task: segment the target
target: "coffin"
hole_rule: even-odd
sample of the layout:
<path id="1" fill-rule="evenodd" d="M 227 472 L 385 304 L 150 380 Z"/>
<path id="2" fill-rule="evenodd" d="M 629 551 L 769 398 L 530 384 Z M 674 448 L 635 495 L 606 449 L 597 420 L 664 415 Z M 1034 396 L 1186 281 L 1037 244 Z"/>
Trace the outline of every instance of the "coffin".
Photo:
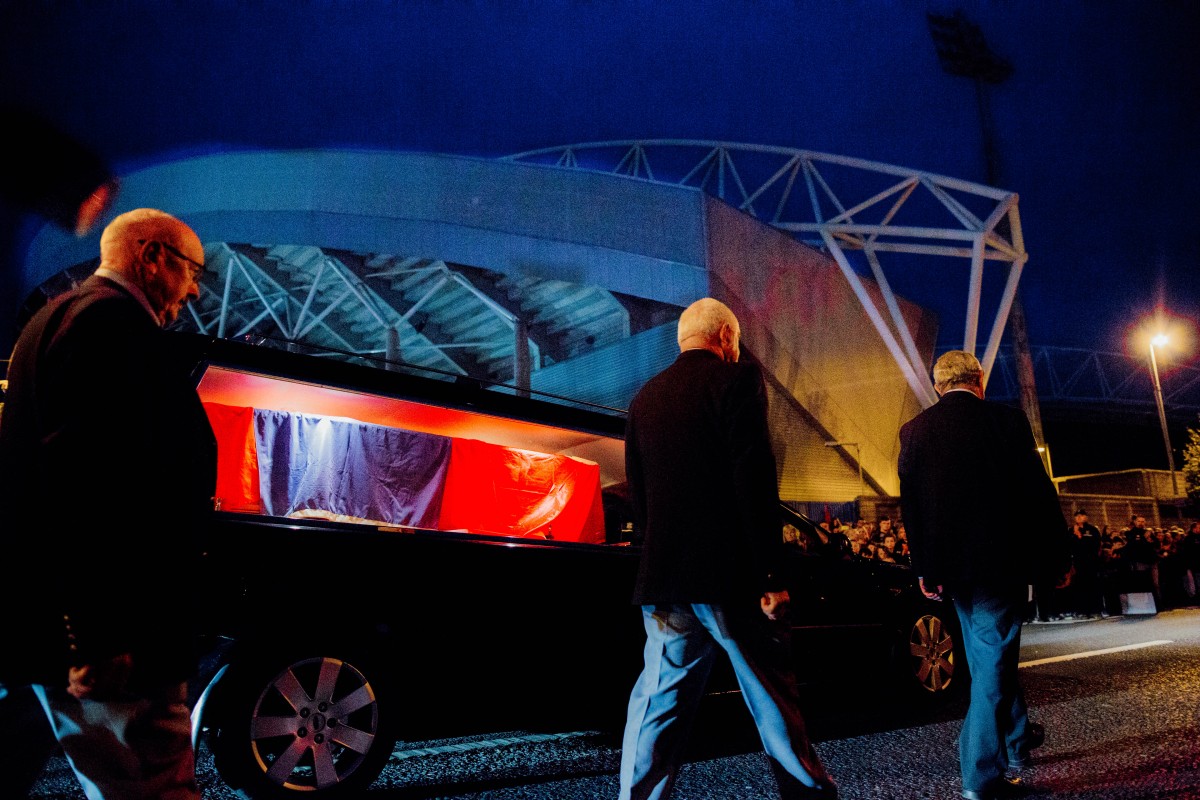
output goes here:
<path id="1" fill-rule="evenodd" d="M 290 517 L 318 517 L 369 524 L 594 543 L 605 542 L 600 464 L 571 451 L 619 447 L 620 441 L 541 424 L 393 398 L 364 394 L 212 366 L 197 387 L 218 441 L 217 503 L 223 511 Z"/>

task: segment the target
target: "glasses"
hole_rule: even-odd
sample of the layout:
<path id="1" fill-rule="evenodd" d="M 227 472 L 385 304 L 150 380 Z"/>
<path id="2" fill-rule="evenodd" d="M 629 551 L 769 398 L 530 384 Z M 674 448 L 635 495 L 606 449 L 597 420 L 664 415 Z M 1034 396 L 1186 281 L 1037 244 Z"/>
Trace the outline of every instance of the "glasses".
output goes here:
<path id="1" fill-rule="evenodd" d="M 202 276 L 206 271 L 204 264 L 191 259 L 176 248 L 166 243 L 159 240 L 149 240 L 155 242 L 164 248 L 169 253 L 188 264 L 190 276 L 193 281 L 198 282 Z M 139 245 L 145 244 L 148 240 L 138 240 Z"/>

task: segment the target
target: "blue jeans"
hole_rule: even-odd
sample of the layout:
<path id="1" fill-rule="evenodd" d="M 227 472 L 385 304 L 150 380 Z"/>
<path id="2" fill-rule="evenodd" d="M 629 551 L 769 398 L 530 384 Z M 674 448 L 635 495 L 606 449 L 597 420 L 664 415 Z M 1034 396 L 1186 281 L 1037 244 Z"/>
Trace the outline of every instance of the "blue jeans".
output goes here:
<path id="1" fill-rule="evenodd" d="M 196 782 L 192 744 L 190 715 L 186 702 L 187 684 L 181 683 L 150 690 L 127 699 L 100 702 L 75 699 L 64 689 L 34 685 L 33 689 L 50 720 L 54 733 L 89 800 L 200 800 L 201 794 Z"/>
<path id="2" fill-rule="evenodd" d="M 647 638 L 644 654 L 645 666 L 630 695 L 620 771 L 620 800 L 664 800 L 669 797 L 682 763 L 687 738 L 715 660 L 721 651 L 728 654 L 744 700 L 753 717 L 783 798 L 835 796 L 835 789 L 808 738 L 798 704 L 796 684 L 789 664 L 790 630 L 786 622 L 770 622 L 755 606 L 739 615 L 720 605 L 698 604 L 643 605 L 643 615 Z"/>
<path id="3" fill-rule="evenodd" d="M 998 785 L 1006 774 L 1010 758 L 1027 756 L 1028 710 L 1018 678 L 1020 635 L 1026 587 L 995 589 L 976 586 L 947 586 L 960 620 L 966 656 L 971 677 L 970 702 L 959 740 L 960 765 L 964 790 L 985 791 Z"/>

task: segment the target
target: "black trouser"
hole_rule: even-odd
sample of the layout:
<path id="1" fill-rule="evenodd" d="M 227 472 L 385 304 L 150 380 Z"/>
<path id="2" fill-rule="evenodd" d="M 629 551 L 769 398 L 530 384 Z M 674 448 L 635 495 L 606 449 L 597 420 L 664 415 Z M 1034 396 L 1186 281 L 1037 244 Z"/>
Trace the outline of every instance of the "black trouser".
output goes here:
<path id="1" fill-rule="evenodd" d="M 1062 613 L 1062 590 L 1057 589 L 1053 582 L 1035 583 L 1034 590 L 1034 600 L 1037 620 L 1046 621 Z"/>
<path id="2" fill-rule="evenodd" d="M 1076 564 L 1076 570 L 1071 583 L 1071 606 L 1076 614 L 1093 615 L 1100 613 L 1102 606 L 1102 599 L 1098 563 L 1092 564 L 1083 562 Z"/>

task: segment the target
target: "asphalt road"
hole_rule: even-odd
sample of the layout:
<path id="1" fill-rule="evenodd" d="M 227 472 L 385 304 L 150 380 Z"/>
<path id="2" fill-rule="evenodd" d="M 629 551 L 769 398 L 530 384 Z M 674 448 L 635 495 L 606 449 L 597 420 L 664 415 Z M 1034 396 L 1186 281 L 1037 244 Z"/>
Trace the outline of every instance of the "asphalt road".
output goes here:
<path id="1" fill-rule="evenodd" d="M 1155 616 L 1027 625 L 1024 631 L 1021 672 L 1033 718 L 1048 727 L 1047 743 L 1038 751 L 1034 766 L 1022 773 L 1037 797 L 1058 800 L 1200 800 L 1200 608 L 1166 611 Z M 400 743 L 384 773 L 363 800 L 568 800 L 616 797 L 619 742 L 589 730 L 555 733 L 512 731 L 472 738 Z M 844 696 L 805 697 L 805 709 L 817 749 L 840 785 L 842 800 L 957 800 L 960 788 L 956 743 L 966 702 L 956 702 L 936 712 L 919 713 L 894 702 L 883 685 L 859 678 L 846 683 Z M 739 698 L 733 695 L 705 708 L 675 794 L 676 800 L 769 800 L 777 797 L 769 770 Z M 41 800 L 83 800 L 63 759 L 53 760 L 31 797 Z M 200 751 L 199 772 L 206 800 L 238 798 L 212 771 L 206 751 Z"/>

